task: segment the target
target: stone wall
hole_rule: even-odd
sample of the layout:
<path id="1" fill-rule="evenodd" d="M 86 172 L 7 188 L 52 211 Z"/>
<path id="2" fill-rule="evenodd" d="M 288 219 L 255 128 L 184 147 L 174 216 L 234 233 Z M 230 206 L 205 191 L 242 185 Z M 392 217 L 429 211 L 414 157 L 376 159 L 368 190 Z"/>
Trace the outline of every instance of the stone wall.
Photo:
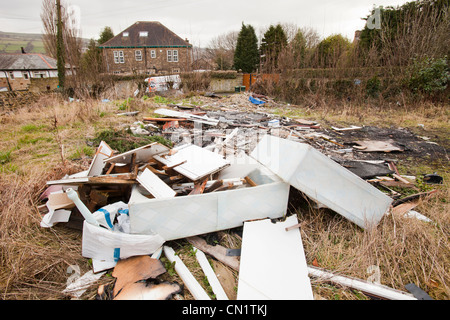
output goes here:
<path id="1" fill-rule="evenodd" d="M 243 76 L 244 75 L 240 74 L 236 76 L 236 79 L 220 79 L 212 77 L 210 85 L 209 90 L 218 93 L 228 93 L 235 92 L 235 87 L 244 85 L 243 84 Z"/>
<path id="2" fill-rule="evenodd" d="M 2 114 L 23 106 L 28 106 L 38 101 L 43 95 L 43 93 L 39 93 L 27 91 L 16 91 L 14 92 L 0 92 L 0 114 Z"/>

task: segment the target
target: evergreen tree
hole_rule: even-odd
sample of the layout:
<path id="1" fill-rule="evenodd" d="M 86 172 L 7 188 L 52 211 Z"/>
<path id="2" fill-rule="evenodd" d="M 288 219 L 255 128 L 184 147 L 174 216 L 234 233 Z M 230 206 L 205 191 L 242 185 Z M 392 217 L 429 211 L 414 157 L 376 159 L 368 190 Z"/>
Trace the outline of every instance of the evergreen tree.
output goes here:
<path id="1" fill-rule="evenodd" d="M 318 51 L 319 65 L 324 68 L 333 68 L 338 66 L 338 64 L 345 53 L 349 51 L 351 47 L 351 44 L 348 39 L 344 38 L 341 34 L 335 34 L 337 35 L 332 35 L 326 38 L 319 43 L 317 50 Z"/>
<path id="2" fill-rule="evenodd" d="M 243 25 L 239 33 L 237 41 L 236 48 L 234 56 L 234 68 L 237 70 L 241 70 L 245 73 L 250 73 L 255 71 L 259 63 L 258 41 L 256 35 L 254 28 L 250 25 L 241 24 Z"/>
<path id="3" fill-rule="evenodd" d="M 270 71 L 278 67 L 278 57 L 280 53 L 287 45 L 287 37 L 282 26 L 279 24 L 275 26 L 271 25 L 264 35 L 261 45 L 260 50 L 263 57 L 263 61 L 264 69 Z"/>
<path id="4" fill-rule="evenodd" d="M 300 68 L 304 68 L 306 63 L 306 40 L 302 31 L 298 30 L 294 38 L 291 43 L 291 49 L 293 54 L 295 66 L 294 67 Z"/>
<path id="5" fill-rule="evenodd" d="M 98 41 L 98 44 L 101 45 L 103 44 L 114 37 L 114 34 L 111 28 L 112 27 L 106 26 L 102 31 L 100 35 L 100 37 Z"/>

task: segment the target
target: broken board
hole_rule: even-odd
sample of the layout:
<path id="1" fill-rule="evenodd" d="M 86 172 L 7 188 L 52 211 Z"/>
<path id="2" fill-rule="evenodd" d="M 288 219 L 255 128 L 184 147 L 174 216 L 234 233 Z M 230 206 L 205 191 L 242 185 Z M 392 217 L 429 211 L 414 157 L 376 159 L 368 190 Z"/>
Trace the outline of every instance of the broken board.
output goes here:
<path id="1" fill-rule="evenodd" d="M 395 142 L 393 140 L 381 141 L 369 140 L 365 140 L 367 141 L 355 141 L 355 143 L 359 146 L 354 146 L 354 148 L 360 151 L 365 152 L 403 152 L 404 150 L 394 145 Z"/>
<path id="2" fill-rule="evenodd" d="M 155 143 L 150 144 L 130 151 L 105 159 L 105 162 L 114 163 L 121 163 L 126 164 L 131 163 L 132 155 L 136 153 L 136 160 L 135 158 L 136 163 L 146 163 L 150 161 L 153 157 L 153 156 L 170 150 L 169 148 L 159 143 L 155 142 Z"/>
<path id="3" fill-rule="evenodd" d="M 145 169 L 144 172 L 137 177 L 137 181 L 148 191 L 156 198 L 171 198 L 176 196 L 176 192 L 171 188 L 164 182 L 155 174 L 148 169 Z"/>
<path id="4" fill-rule="evenodd" d="M 189 144 L 171 150 L 171 155 L 167 153 L 154 156 L 154 159 L 164 164 L 166 167 L 171 168 L 191 180 L 196 181 L 201 179 L 209 175 L 217 172 L 230 165 L 230 162 L 226 160 L 221 156 L 215 153 L 195 145 Z"/>
<path id="5" fill-rule="evenodd" d="M 104 160 L 112 156 L 114 151 L 113 150 L 106 142 L 102 141 L 97 149 L 96 153 L 91 164 L 87 175 L 90 177 L 101 175 L 104 167 L 105 165 Z"/>
<path id="6" fill-rule="evenodd" d="M 242 240 L 242 251 L 240 265 L 238 285 L 237 300 L 313 300 L 313 295 L 300 232 L 299 228 L 288 231 L 284 230 L 299 223 L 296 216 L 290 216 L 283 222 L 274 223 L 269 219 L 244 223 Z"/>

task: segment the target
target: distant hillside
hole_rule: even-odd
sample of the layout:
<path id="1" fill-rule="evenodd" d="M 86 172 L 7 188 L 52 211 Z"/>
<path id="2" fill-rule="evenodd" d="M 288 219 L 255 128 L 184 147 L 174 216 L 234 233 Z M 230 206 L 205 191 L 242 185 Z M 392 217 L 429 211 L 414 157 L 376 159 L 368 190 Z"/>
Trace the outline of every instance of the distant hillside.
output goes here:
<path id="1" fill-rule="evenodd" d="M 22 46 L 26 53 L 40 53 L 45 54 L 44 44 L 42 40 L 42 34 L 17 33 L 5 32 L 0 31 L 0 53 L 20 53 Z M 83 38 L 86 47 L 89 40 Z"/>
<path id="2" fill-rule="evenodd" d="M 0 31 L 0 53 L 21 53 L 21 47 L 23 47 L 27 53 L 45 53 L 44 45 L 42 39 L 42 34 L 13 33 Z"/>

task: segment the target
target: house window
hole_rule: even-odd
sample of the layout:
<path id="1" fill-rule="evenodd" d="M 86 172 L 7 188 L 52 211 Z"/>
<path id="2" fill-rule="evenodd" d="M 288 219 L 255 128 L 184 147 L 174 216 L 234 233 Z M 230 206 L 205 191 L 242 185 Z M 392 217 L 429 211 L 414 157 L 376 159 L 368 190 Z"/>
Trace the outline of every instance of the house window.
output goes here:
<path id="1" fill-rule="evenodd" d="M 139 34 L 140 37 L 148 37 L 148 32 L 146 31 L 141 31 Z"/>
<path id="2" fill-rule="evenodd" d="M 135 57 L 136 61 L 142 61 L 142 51 L 140 50 L 136 50 L 135 53 Z"/>
<path id="3" fill-rule="evenodd" d="M 180 68 L 173 68 L 172 71 L 172 73 L 180 73 L 181 72 Z"/>
<path id="4" fill-rule="evenodd" d="M 23 72 L 23 78 L 26 80 L 30 79 L 29 78 L 29 76 L 27 72 Z"/>
<path id="5" fill-rule="evenodd" d="M 178 50 L 168 50 L 167 53 L 167 61 L 170 62 L 178 62 Z"/>
<path id="6" fill-rule="evenodd" d="M 151 58 L 156 58 L 156 50 L 151 50 Z"/>
<path id="7" fill-rule="evenodd" d="M 15 79 L 14 74 L 14 72 L 9 72 L 9 76 L 11 80 L 14 80 Z"/>
<path id="8" fill-rule="evenodd" d="M 129 36 L 129 32 L 123 32 L 123 37 L 128 37 Z"/>
<path id="9" fill-rule="evenodd" d="M 46 74 L 45 71 L 35 71 L 34 73 L 34 77 L 37 78 L 44 78 Z"/>
<path id="10" fill-rule="evenodd" d="M 123 51 L 114 51 L 114 61 L 116 64 L 123 63 L 125 62 L 124 57 Z"/>

